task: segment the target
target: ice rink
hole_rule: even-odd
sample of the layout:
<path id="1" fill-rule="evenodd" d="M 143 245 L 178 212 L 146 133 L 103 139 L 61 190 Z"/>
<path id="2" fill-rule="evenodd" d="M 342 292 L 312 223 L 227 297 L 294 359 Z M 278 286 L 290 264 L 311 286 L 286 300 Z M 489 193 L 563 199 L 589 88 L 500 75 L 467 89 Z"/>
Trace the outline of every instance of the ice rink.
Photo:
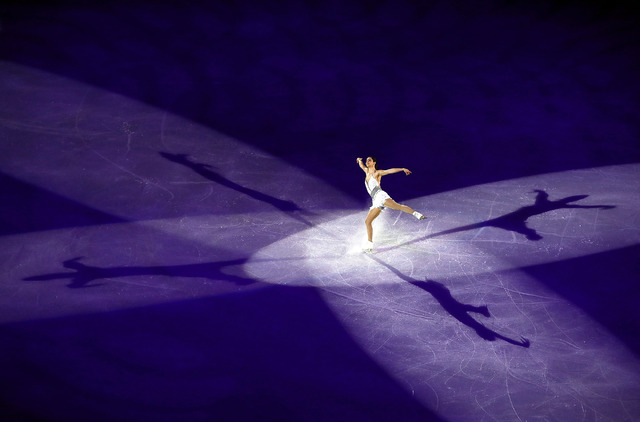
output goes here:
<path id="1" fill-rule="evenodd" d="M 19 3 L 0 7 L 0 370 L 0 410 L 5 421 L 632 421 L 640 419 L 640 262 L 640 85 L 638 9 L 621 2 L 561 3 L 490 2 L 481 7 L 468 2 L 347 2 L 146 4 L 138 2 L 90 6 L 64 1 L 45 7 Z M 374 223 L 374 252 L 362 252 L 369 199 L 355 157 L 376 156 L 382 168 L 409 167 L 413 174 L 384 175 L 381 185 L 395 200 L 425 214 L 425 221 L 387 208 Z"/>

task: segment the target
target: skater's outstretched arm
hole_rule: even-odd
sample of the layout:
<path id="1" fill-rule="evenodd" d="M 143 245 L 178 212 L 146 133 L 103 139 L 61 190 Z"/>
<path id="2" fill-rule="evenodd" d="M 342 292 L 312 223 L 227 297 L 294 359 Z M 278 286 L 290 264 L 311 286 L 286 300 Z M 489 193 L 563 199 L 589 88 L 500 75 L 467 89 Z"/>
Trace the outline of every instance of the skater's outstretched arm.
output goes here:
<path id="1" fill-rule="evenodd" d="M 393 169 L 382 170 L 380 171 L 382 176 L 389 174 L 397 173 L 402 171 L 407 175 L 412 174 L 410 173 L 412 172 L 405 168 L 391 168 Z"/>

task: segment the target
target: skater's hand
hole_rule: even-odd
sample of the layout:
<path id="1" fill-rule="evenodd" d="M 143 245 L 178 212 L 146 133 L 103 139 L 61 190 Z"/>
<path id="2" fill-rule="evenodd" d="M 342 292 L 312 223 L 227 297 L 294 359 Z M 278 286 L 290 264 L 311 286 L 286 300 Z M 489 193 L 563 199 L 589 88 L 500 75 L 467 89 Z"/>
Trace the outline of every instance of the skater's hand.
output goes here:
<path id="1" fill-rule="evenodd" d="M 407 175 L 411 174 L 411 171 L 407 170 L 409 169 L 403 168 L 404 173 Z"/>
<path id="2" fill-rule="evenodd" d="M 363 159 L 359 157 L 359 158 L 356 159 L 357 163 L 360 163 Z"/>

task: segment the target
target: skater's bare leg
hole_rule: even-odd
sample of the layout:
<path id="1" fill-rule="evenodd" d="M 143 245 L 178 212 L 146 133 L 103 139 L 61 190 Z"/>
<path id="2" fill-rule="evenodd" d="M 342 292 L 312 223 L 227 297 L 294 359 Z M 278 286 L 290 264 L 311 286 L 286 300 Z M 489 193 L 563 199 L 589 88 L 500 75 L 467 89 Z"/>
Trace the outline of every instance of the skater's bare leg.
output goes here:
<path id="1" fill-rule="evenodd" d="M 381 211 L 382 210 L 378 208 L 374 208 L 369 211 L 369 212 L 365 220 L 365 225 L 366 225 L 368 241 L 372 242 L 373 233 L 372 222 L 380 215 Z"/>
<path id="2" fill-rule="evenodd" d="M 384 204 L 385 206 L 395 210 L 399 210 L 410 214 L 413 214 L 414 210 L 411 208 L 405 205 L 403 205 L 396 203 L 393 199 L 389 198 L 388 200 L 387 198 Z"/>
<path id="3" fill-rule="evenodd" d="M 425 219 L 425 217 L 421 214 L 420 213 L 415 211 L 411 208 L 409 206 L 403 205 L 396 203 L 393 199 L 389 198 L 385 201 L 384 205 L 389 208 L 396 210 L 398 210 L 414 215 L 416 218 L 421 219 Z"/>

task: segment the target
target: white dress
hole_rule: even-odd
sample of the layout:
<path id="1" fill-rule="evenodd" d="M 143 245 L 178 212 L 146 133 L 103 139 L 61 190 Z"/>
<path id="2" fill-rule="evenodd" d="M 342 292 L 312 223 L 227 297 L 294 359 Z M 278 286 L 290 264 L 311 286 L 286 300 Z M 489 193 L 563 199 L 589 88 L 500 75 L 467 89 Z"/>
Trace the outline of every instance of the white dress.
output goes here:
<path id="1" fill-rule="evenodd" d="M 371 176 L 368 180 L 368 182 L 365 178 L 365 185 L 369 194 L 372 199 L 372 205 L 369 209 L 378 208 L 382 210 L 385 208 L 384 204 L 386 200 L 391 198 L 386 192 L 382 190 L 378 182 L 375 177 Z"/>

